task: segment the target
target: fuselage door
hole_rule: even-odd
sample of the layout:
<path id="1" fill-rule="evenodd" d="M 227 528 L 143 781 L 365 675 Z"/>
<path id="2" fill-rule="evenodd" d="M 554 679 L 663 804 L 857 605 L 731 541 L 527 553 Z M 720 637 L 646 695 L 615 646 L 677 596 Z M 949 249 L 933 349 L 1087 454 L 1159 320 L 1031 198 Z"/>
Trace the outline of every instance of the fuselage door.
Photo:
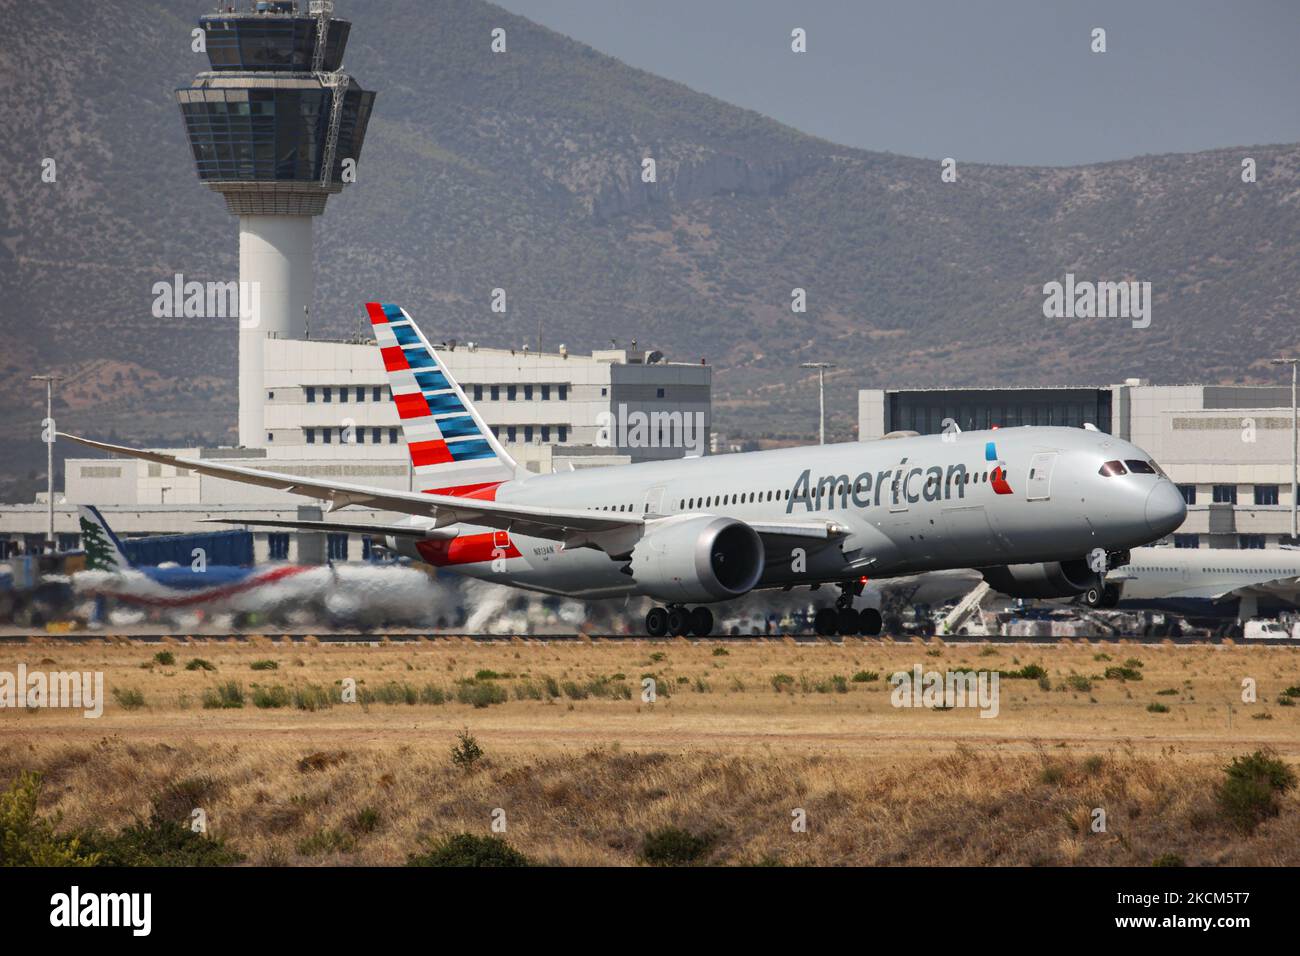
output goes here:
<path id="1" fill-rule="evenodd" d="M 643 505 L 643 514 L 663 515 L 663 502 L 665 489 L 663 485 L 653 487 L 647 491 Z"/>
<path id="2" fill-rule="evenodd" d="M 1027 500 L 1049 500 L 1052 473 L 1057 457 L 1057 452 L 1038 453 L 1031 458 L 1026 487 L 1026 494 Z"/>

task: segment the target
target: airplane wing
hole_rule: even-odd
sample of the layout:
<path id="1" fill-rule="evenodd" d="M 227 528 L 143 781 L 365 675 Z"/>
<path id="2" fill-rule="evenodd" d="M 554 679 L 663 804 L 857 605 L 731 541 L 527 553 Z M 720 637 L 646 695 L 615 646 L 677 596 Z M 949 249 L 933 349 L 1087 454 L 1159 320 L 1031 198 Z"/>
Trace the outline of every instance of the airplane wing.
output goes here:
<path id="1" fill-rule="evenodd" d="M 429 536 L 429 528 L 409 524 L 399 525 L 367 524 L 358 523 L 354 524 L 313 520 L 294 520 L 250 519 L 235 517 L 215 519 L 201 519 L 201 523 L 214 523 L 247 527 L 259 527 L 282 528 L 324 532 L 342 532 L 365 535 L 424 538 Z"/>
<path id="2" fill-rule="evenodd" d="M 415 492 L 408 492 L 313 479 L 254 468 L 221 464 L 212 460 L 183 457 L 100 442 L 58 432 L 57 437 L 106 452 L 186 469 L 211 477 L 276 489 L 284 492 L 327 501 L 327 512 L 355 505 L 434 519 L 433 529 L 457 523 L 466 523 L 566 542 L 575 537 L 599 547 L 597 536 L 610 532 L 624 534 L 639 530 L 645 524 L 642 517 L 631 513 L 615 515 L 595 512 L 506 504 L 490 501 Z"/>
<path id="3" fill-rule="evenodd" d="M 1300 603 L 1300 579 L 1292 577 L 1283 577 L 1232 588 L 1220 584 L 1189 588 L 1175 592 L 1169 597 L 1207 599 L 1215 602 L 1248 596 L 1263 597 L 1276 597 L 1295 603 Z"/>

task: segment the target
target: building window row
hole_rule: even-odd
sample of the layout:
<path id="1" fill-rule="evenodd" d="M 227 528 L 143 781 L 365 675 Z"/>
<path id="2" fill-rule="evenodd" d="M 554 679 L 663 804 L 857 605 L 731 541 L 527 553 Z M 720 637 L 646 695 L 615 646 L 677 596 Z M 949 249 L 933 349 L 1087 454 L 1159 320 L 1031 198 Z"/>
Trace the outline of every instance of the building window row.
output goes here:
<path id="1" fill-rule="evenodd" d="M 556 425 L 495 426 L 491 429 L 495 437 L 508 443 L 514 443 L 521 440 L 525 443 L 531 443 L 535 440 L 539 440 L 544 443 L 549 443 L 553 440 L 562 444 L 567 442 L 569 426 L 564 424 Z"/>
<path id="2" fill-rule="evenodd" d="M 1280 500 L 1279 495 L 1279 486 L 1275 484 L 1255 484 L 1253 488 L 1253 504 L 1260 506 L 1278 505 Z M 1238 501 L 1238 486 L 1230 484 L 1217 484 L 1212 486 L 1212 501 L 1217 504 L 1226 503 L 1236 505 Z M 1197 489 L 1195 485 L 1180 483 L 1177 487 L 1188 505 L 1195 505 L 1197 500 Z"/>
<path id="3" fill-rule="evenodd" d="M 306 386 L 304 390 L 306 403 L 342 403 L 383 402 L 391 399 L 391 389 L 387 386 Z M 273 399 L 275 394 L 268 391 L 268 398 Z"/>
<path id="4" fill-rule="evenodd" d="M 538 400 L 545 401 L 556 400 L 563 401 L 567 400 L 569 387 L 567 383 L 546 384 L 475 384 L 468 387 L 474 401 L 515 401 L 521 399 L 527 401 Z"/>
<path id="5" fill-rule="evenodd" d="M 399 444 L 399 429 L 395 427 L 355 427 L 351 428 L 339 427 L 308 427 L 303 429 L 306 444 L 330 444 L 334 443 L 345 444 L 384 444 Z"/>

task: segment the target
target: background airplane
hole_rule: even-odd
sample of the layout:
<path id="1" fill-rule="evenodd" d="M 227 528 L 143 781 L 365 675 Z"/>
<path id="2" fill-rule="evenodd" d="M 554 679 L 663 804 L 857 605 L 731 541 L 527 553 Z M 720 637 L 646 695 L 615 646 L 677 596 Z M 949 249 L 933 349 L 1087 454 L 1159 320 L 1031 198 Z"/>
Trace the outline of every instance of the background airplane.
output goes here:
<path id="1" fill-rule="evenodd" d="M 1267 549 L 1179 549 L 1167 547 L 1145 547 L 1132 550 L 1130 564 L 1108 572 L 1102 591 L 1090 590 L 1080 596 L 1080 602 L 1095 607 L 1134 610 L 1160 610 L 1196 617 L 1234 617 L 1245 620 L 1260 614 L 1272 615 L 1300 606 L 1300 551 L 1291 548 Z"/>
<path id="2" fill-rule="evenodd" d="M 296 611 L 314 612 L 337 624 L 364 627 L 401 623 L 420 624 L 429 622 L 437 609 L 449 605 L 448 594 L 420 569 L 398 565 L 312 565 L 278 564 L 251 567 L 207 564 L 197 560 L 191 565 L 136 565 L 128 558 L 124 545 L 96 507 L 78 506 L 87 569 L 71 576 L 74 593 L 112 599 L 120 604 L 169 616 L 198 613 L 281 617 Z"/>

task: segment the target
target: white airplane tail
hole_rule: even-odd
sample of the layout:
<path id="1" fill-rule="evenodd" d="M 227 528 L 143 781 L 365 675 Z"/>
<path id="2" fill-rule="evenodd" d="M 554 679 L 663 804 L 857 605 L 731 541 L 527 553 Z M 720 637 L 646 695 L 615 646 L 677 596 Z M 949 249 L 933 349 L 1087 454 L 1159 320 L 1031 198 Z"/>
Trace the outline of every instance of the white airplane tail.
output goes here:
<path id="1" fill-rule="evenodd" d="M 115 571 L 129 569 L 132 565 L 121 542 L 96 507 L 85 505 L 78 505 L 80 531 L 84 548 L 87 556 L 87 570 Z"/>
<path id="2" fill-rule="evenodd" d="M 420 491 L 452 496 L 492 497 L 497 486 L 516 477 L 519 468 L 485 423 L 409 314 L 395 304 L 367 303 L 367 309 L 388 377 Z"/>

